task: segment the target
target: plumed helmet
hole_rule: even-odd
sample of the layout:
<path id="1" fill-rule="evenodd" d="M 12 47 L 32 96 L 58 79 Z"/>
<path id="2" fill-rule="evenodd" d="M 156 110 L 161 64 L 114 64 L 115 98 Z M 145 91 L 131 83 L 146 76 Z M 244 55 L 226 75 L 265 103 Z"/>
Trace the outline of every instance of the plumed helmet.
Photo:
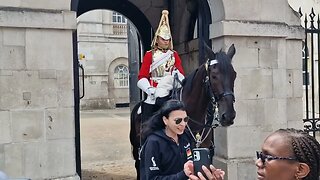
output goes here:
<path id="1" fill-rule="evenodd" d="M 155 35 L 152 42 L 151 46 L 154 47 L 155 47 L 157 38 L 157 36 L 159 36 L 166 40 L 167 40 L 171 39 L 170 46 L 169 44 L 169 49 L 172 49 L 173 47 L 172 39 L 170 28 L 168 14 L 170 13 L 166 10 L 164 10 L 163 9 L 162 14 L 157 31 L 156 30 Z"/>

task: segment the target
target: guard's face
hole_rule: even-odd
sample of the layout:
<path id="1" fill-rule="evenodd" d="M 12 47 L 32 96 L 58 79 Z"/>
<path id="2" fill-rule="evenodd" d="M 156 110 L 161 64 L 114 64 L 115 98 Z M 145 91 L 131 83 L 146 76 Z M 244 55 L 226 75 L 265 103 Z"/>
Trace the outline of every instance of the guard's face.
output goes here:
<path id="1" fill-rule="evenodd" d="M 163 116 L 163 120 L 166 126 L 167 132 L 170 133 L 170 137 L 173 137 L 177 135 L 183 134 L 184 131 L 187 124 L 189 118 L 188 117 L 186 111 L 182 110 L 175 110 L 170 113 L 168 118 L 164 117 Z"/>
<path id="2" fill-rule="evenodd" d="M 166 40 L 163 38 L 159 36 L 158 35 L 157 40 L 158 46 L 163 49 L 168 49 L 170 44 L 171 39 Z"/>

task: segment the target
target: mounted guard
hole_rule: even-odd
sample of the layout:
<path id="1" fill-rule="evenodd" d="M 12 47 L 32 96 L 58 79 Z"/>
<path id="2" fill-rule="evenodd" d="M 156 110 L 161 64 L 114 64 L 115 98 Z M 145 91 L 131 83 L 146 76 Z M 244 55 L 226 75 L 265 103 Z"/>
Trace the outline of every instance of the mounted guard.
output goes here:
<path id="1" fill-rule="evenodd" d="M 169 93 L 173 88 L 174 76 L 178 77 L 181 82 L 184 78 L 184 71 L 182 65 L 181 60 L 177 52 L 173 50 L 173 45 L 168 16 L 169 12 L 167 10 L 163 10 L 159 25 L 151 45 L 151 50 L 146 52 L 142 62 L 141 68 L 139 72 L 137 86 L 148 95 L 146 99 L 141 105 L 142 113 L 142 121 L 145 122 L 155 111 L 159 109 L 163 102 L 170 99 Z"/>

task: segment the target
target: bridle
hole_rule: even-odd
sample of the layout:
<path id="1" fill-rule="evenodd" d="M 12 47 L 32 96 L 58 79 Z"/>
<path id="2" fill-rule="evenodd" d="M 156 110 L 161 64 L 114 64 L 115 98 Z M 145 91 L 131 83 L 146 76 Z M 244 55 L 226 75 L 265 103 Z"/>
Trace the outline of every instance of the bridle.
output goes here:
<path id="1" fill-rule="evenodd" d="M 201 135 L 198 132 L 195 137 L 189 125 L 187 125 L 187 127 L 196 143 L 196 147 L 199 147 L 205 140 L 213 129 L 219 126 L 220 122 L 219 114 L 218 103 L 221 99 L 227 96 L 232 96 L 233 100 L 234 101 L 235 101 L 235 97 L 233 92 L 231 91 L 226 91 L 218 95 L 215 95 L 212 86 L 210 82 L 210 72 L 209 67 L 213 65 L 218 64 L 218 60 L 216 59 L 208 59 L 205 65 L 206 75 L 204 79 L 205 88 L 211 103 L 213 112 L 213 117 L 214 118 L 210 119 L 203 124 L 196 121 L 192 119 L 189 120 L 197 124 L 203 126 L 202 130 Z M 211 112 L 207 112 L 206 117 L 209 115 L 212 115 L 212 114 L 208 114 Z M 210 128 L 209 129 L 206 133 L 205 130 L 206 128 Z M 211 141 L 212 146 L 214 146 L 213 142 Z M 214 123 L 214 121 L 216 122 L 218 123 Z"/>
<path id="2" fill-rule="evenodd" d="M 228 96 L 232 96 L 233 100 L 234 101 L 235 101 L 235 97 L 233 92 L 231 91 L 225 91 L 219 94 L 220 95 L 215 95 L 211 84 L 210 82 L 210 78 L 209 73 L 210 75 L 209 67 L 213 65 L 218 64 L 218 60 L 216 59 L 208 59 L 205 65 L 206 75 L 206 76 L 204 80 L 205 85 L 207 93 L 212 103 L 216 103 L 222 99 L 224 97 Z"/>

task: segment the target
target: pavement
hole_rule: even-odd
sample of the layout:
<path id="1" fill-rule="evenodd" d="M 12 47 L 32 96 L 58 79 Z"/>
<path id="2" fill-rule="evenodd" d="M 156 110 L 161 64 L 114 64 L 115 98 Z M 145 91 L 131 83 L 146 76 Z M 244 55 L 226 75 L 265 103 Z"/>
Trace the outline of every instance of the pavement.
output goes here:
<path id="1" fill-rule="evenodd" d="M 130 108 L 115 108 L 117 109 L 97 110 L 86 110 L 80 112 L 81 124 L 81 143 L 82 177 L 83 180 L 134 180 L 136 176 L 133 159 L 131 155 L 131 146 L 129 140 Z"/>
<path id="2" fill-rule="evenodd" d="M 81 147 L 82 175 L 84 180 L 89 180 L 93 179 L 98 180 L 119 179 L 128 180 L 135 179 L 136 174 L 135 172 L 133 159 L 131 155 L 131 145 L 129 141 L 130 117 L 130 110 L 127 108 L 121 108 L 102 110 L 85 110 L 80 112 L 81 142 Z"/>

